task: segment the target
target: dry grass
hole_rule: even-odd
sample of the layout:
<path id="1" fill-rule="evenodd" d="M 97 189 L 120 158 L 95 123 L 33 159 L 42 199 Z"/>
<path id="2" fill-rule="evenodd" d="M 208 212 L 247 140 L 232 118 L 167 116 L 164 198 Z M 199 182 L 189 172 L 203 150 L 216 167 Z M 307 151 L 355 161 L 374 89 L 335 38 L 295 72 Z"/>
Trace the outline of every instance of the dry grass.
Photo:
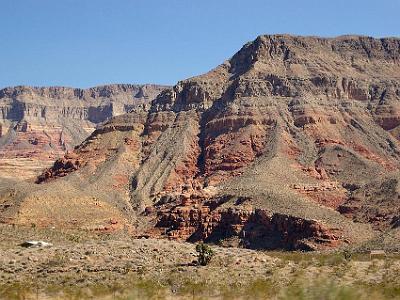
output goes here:
<path id="1" fill-rule="evenodd" d="M 67 231 L 60 232 L 27 227 L 14 230 L 7 226 L 8 231 L 0 226 L 0 233 L 4 239 L 0 241 L 0 299 L 188 299 L 358 299 L 388 299 L 400 299 L 400 280 L 398 276 L 400 269 L 399 255 L 394 253 L 379 259 L 370 260 L 368 253 L 351 253 L 351 256 L 342 251 L 326 253 L 302 252 L 259 251 L 212 246 L 215 256 L 208 266 L 197 266 L 191 263 L 196 260 L 195 245 L 165 240 L 145 239 L 133 239 L 128 236 L 99 235 L 81 232 Z M 42 239 L 53 243 L 53 247 L 42 249 L 24 249 L 17 244 L 25 239 Z"/>
<path id="2" fill-rule="evenodd" d="M 257 279 L 244 285 L 239 284 L 226 286 L 220 285 L 211 285 L 206 282 L 184 281 L 178 286 L 164 284 L 157 281 L 132 278 L 124 282 L 112 285 L 91 285 L 84 287 L 73 287 L 49 286 L 38 288 L 32 284 L 17 284 L 0 286 L 0 299 L 18 300 L 25 299 L 117 299 L 123 300 L 128 299 L 215 299 L 277 299 L 281 300 L 292 299 L 317 300 L 321 299 L 332 300 L 365 300 L 374 299 L 378 300 L 395 299 L 400 299 L 400 289 L 398 285 L 388 283 L 372 284 L 358 283 L 349 285 L 337 282 L 328 278 L 322 278 L 311 282 L 306 276 L 301 276 L 289 284 L 283 285 L 271 280 Z"/>

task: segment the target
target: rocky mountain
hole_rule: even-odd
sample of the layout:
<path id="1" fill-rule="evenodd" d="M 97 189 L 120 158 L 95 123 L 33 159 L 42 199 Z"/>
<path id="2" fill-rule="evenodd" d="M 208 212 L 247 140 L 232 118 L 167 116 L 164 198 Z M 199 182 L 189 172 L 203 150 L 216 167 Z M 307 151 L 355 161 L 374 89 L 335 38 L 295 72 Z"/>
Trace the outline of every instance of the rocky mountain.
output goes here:
<path id="1" fill-rule="evenodd" d="M 66 151 L 71 150 L 93 132 L 97 125 L 112 117 L 128 112 L 136 108 L 145 106 L 167 87 L 152 85 L 121 85 L 102 86 L 88 89 L 77 89 L 61 87 L 35 88 L 22 86 L 7 88 L 0 90 L 0 177 L 17 178 L 25 179 L 35 177 L 45 168 L 50 166 L 54 160 L 64 155 Z"/>
<path id="2" fill-rule="evenodd" d="M 1 185 L 0 215 L 4 222 L 20 224 L 34 223 L 43 226 L 67 226 L 102 231 L 112 231 L 124 228 L 139 236 L 156 236 L 193 241 L 204 240 L 229 245 L 266 249 L 324 249 L 357 245 L 382 239 L 382 234 L 389 232 L 396 234 L 400 212 L 398 178 L 400 162 L 400 39 L 345 36 L 334 38 L 305 37 L 285 35 L 264 35 L 247 44 L 229 60 L 206 74 L 182 81 L 172 88 L 163 90 L 150 105 L 110 119 L 98 128 L 82 143 L 38 177 L 35 185 L 5 183 Z M 387 247 L 400 247 L 399 239 L 393 238 Z"/>

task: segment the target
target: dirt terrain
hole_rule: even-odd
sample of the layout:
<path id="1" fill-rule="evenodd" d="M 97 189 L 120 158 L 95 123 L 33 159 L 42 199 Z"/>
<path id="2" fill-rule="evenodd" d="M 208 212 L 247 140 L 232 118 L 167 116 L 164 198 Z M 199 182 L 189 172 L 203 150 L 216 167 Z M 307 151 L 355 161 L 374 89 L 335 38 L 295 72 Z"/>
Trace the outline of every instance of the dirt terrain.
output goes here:
<path id="1" fill-rule="evenodd" d="M 202 299 L 206 298 L 225 299 L 288 299 L 303 297 L 307 299 L 337 299 L 342 296 L 346 299 L 368 299 L 372 295 L 378 299 L 399 299 L 398 287 L 399 283 L 397 274 L 400 270 L 400 262 L 397 255 L 370 258 L 368 254 L 357 254 L 351 250 L 352 256 L 348 257 L 344 252 L 314 253 L 286 252 L 269 252 L 223 247 L 211 245 L 215 254 L 208 266 L 198 266 L 195 245 L 189 243 L 156 239 L 136 238 L 124 233 L 106 235 L 72 230 L 58 231 L 54 229 L 43 230 L 38 228 L 5 226 L 1 225 L 0 230 L 2 238 L 0 242 L 0 299 L 153 299 L 186 298 Z M 21 242 L 27 240 L 42 240 L 53 243 L 51 247 L 39 248 L 25 248 L 20 246 Z"/>

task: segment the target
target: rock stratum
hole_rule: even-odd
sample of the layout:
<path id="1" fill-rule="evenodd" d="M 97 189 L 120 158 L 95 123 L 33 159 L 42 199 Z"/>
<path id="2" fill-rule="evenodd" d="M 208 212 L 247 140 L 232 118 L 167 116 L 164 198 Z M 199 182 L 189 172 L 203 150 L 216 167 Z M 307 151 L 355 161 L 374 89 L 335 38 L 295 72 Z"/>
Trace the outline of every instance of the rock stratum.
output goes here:
<path id="1" fill-rule="evenodd" d="M 130 111 L 138 107 L 147 105 L 166 87 L 154 85 L 134 85 L 123 84 L 102 86 L 88 89 L 77 89 L 61 87 L 35 88 L 22 86 L 2 89 L 0 93 L 0 177 L 28 179 L 37 176 L 45 168 L 50 166 L 58 158 L 63 156 L 66 151 L 70 151 L 92 133 L 98 125 L 110 118 Z"/>
<path id="2" fill-rule="evenodd" d="M 147 106 L 140 106 L 130 112 L 110 119 L 100 126 L 82 143 L 38 176 L 35 185 L 10 181 L 1 185 L 0 215 L 3 222 L 44 226 L 62 226 L 101 231 L 129 230 L 136 235 L 195 241 L 203 240 L 222 244 L 260 249 L 320 250 L 363 244 L 384 239 L 389 232 L 393 238 L 387 247 L 400 247 L 398 236 L 400 204 L 398 177 L 400 162 L 400 38 L 377 39 L 360 36 L 343 36 L 335 38 L 304 37 L 285 35 L 264 35 L 247 44 L 230 59 L 208 73 L 182 81 L 163 91 Z"/>

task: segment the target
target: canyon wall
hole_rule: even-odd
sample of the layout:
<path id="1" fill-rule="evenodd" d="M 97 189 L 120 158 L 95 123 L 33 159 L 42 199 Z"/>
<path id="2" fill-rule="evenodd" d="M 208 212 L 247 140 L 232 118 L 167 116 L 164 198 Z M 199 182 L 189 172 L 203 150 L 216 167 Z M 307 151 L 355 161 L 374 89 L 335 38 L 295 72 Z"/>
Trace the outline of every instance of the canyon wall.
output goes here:
<path id="1" fill-rule="evenodd" d="M 88 89 L 77 89 L 62 87 L 39 88 L 22 86 L 7 88 L 0 90 L 0 177 L 27 179 L 35 177 L 42 170 L 50 165 L 56 159 L 72 149 L 90 135 L 98 125 L 112 117 L 126 113 L 136 109 L 147 109 L 151 101 L 166 87 L 154 85 L 136 85 L 122 84 L 102 86 Z"/>
<path id="2" fill-rule="evenodd" d="M 9 213 L 12 222 L 53 222 L 62 216 L 39 209 L 34 215 L 28 210 L 45 199 L 52 203 L 66 203 L 65 198 L 74 199 L 84 207 L 92 201 L 117 208 L 126 219 L 118 221 L 130 223 L 135 234 L 195 241 L 203 240 L 247 247 L 270 249 L 325 249 L 362 243 L 376 236 L 380 230 L 392 230 L 397 225 L 400 208 L 396 201 L 398 196 L 396 175 L 400 167 L 400 39 L 345 36 L 334 38 L 302 37 L 286 35 L 264 35 L 245 45 L 230 59 L 206 74 L 178 82 L 174 87 L 163 90 L 148 106 L 133 108 L 129 113 L 114 117 L 104 122 L 83 142 L 36 178 L 35 190 L 27 196 L 20 195 L 19 215 Z M 94 111 L 90 118 L 101 121 L 101 112 L 111 110 L 104 107 Z M 379 199 L 385 202 L 385 209 L 379 209 Z M 70 207 L 79 221 L 79 212 Z M 385 185 L 381 195 L 375 190 Z M 66 191 L 61 198 L 58 191 Z"/>

